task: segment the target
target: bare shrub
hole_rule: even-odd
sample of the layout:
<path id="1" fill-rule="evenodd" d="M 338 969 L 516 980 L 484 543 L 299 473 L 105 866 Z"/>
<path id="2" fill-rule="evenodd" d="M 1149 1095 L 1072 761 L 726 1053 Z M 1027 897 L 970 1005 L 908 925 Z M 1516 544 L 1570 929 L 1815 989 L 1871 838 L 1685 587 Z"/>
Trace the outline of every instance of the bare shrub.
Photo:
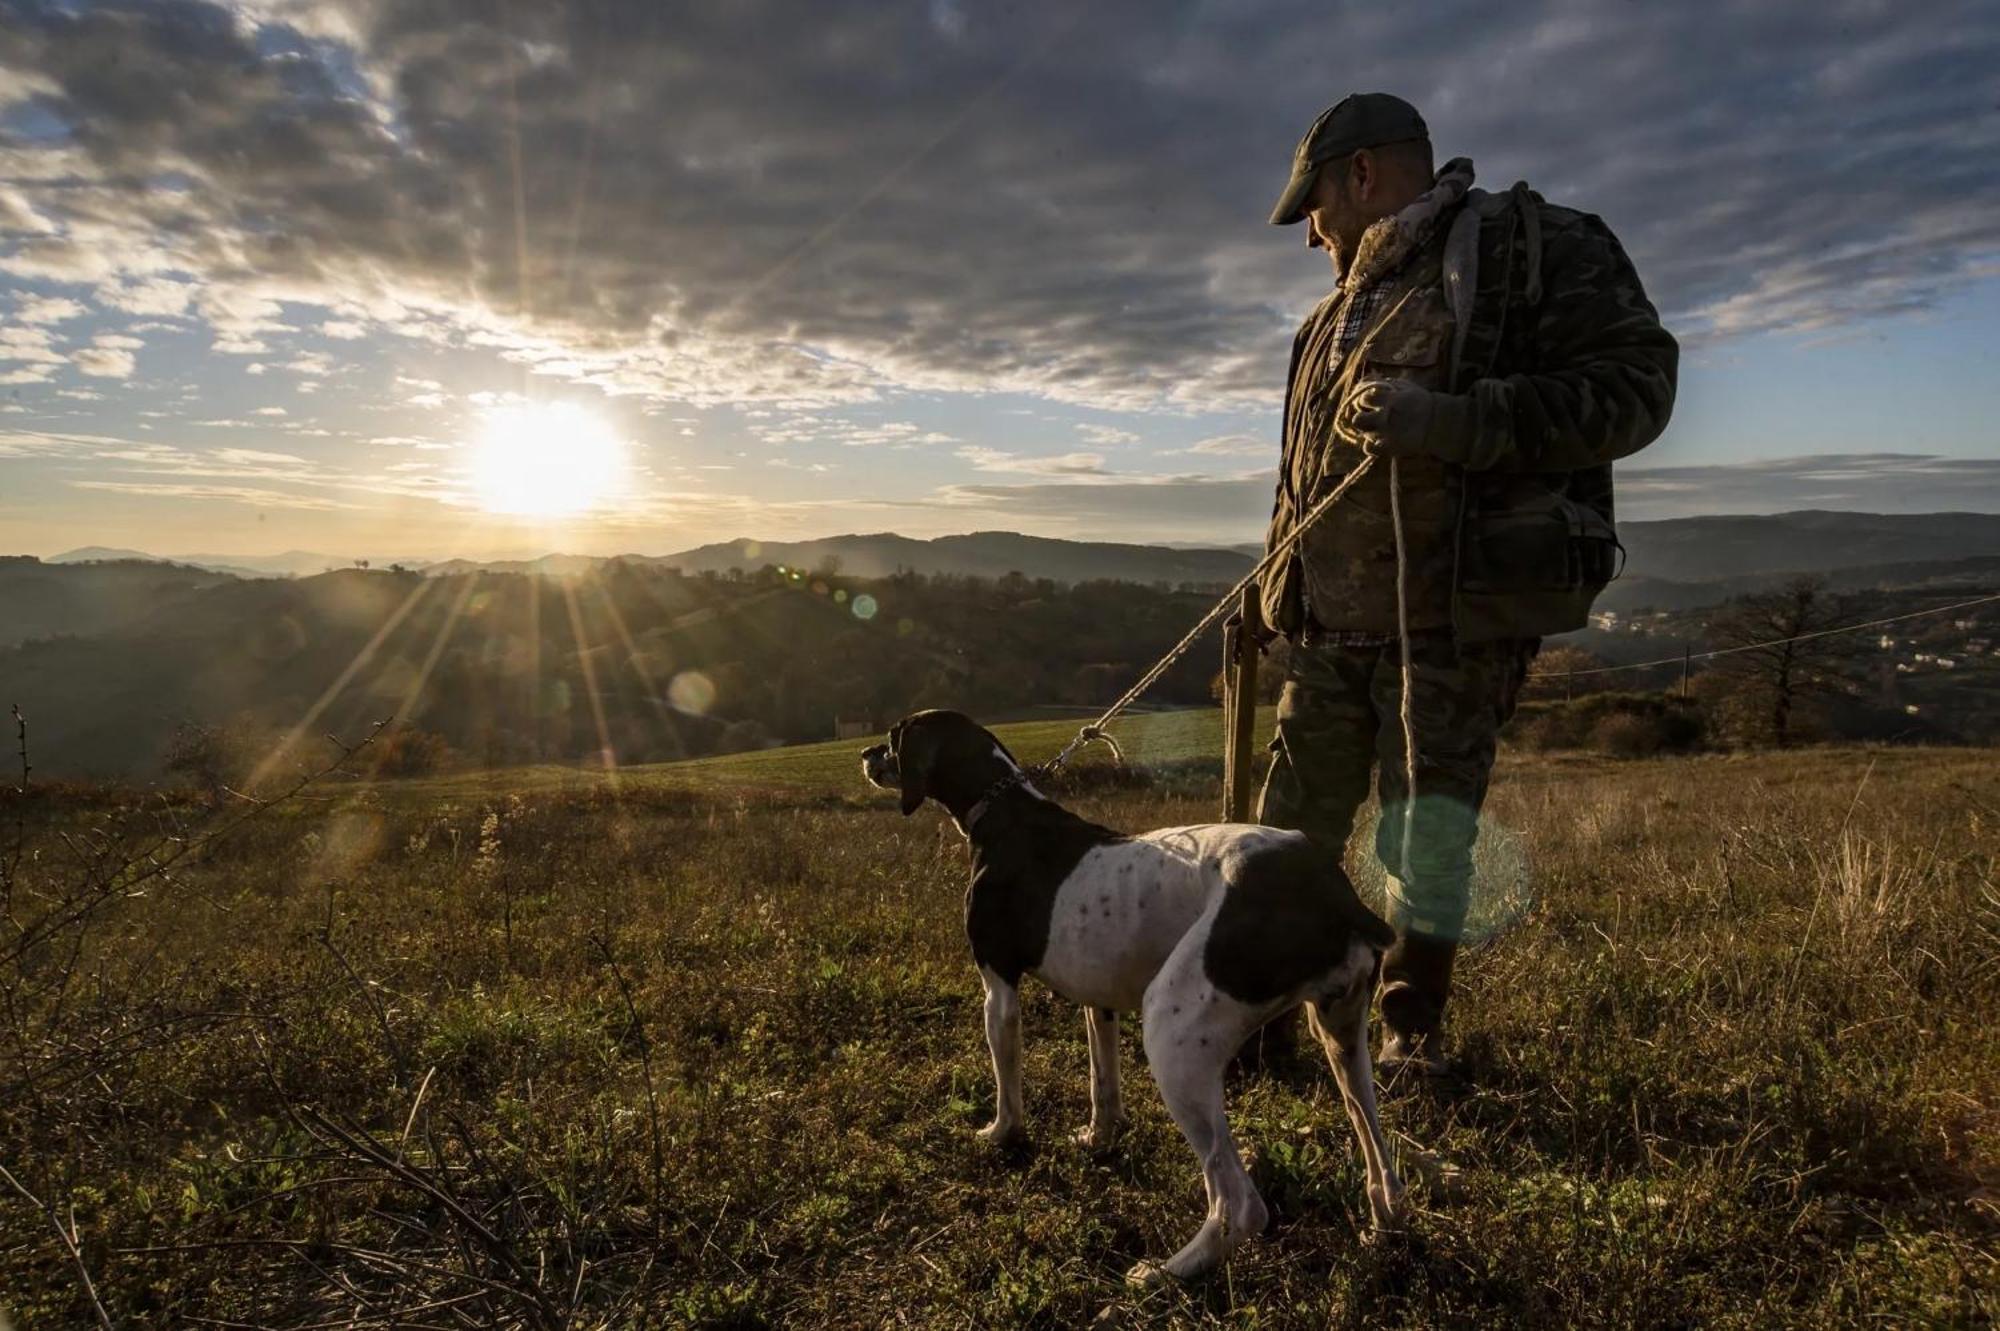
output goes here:
<path id="1" fill-rule="evenodd" d="M 375 759 L 371 767 L 375 775 L 387 778 L 402 778 L 428 776 L 445 769 L 451 760 L 451 750 L 443 735 L 408 727 L 398 729 L 380 739 L 375 746 Z"/>
<path id="2" fill-rule="evenodd" d="M 1561 699 L 1601 690 L 1607 681 L 1617 676 L 1593 674 L 1576 677 L 1576 672 L 1600 670 L 1606 663 L 1602 658 L 1581 648 L 1558 644 L 1540 651 L 1531 665 L 1523 687 L 1523 696 L 1528 698 Z"/>
<path id="3" fill-rule="evenodd" d="M 1595 750 L 1620 758 L 1640 758 L 1650 756 L 1658 752 L 1663 742 L 1663 728 L 1656 719 L 1628 712 L 1606 714 L 1591 728 L 1590 745 Z"/>
<path id="4" fill-rule="evenodd" d="M 229 787 L 240 783 L 250 766 L 242 747 L 223 725 L 184 719 L 169 736 L 162 757 L 162 767 L 169 775 L 180 779 L 212 798 L 218 797 Z"/>
<path id="5" fill-rule="evenodd" d="M 1524 702 L 1507 732 L 1509 741 L 1536 752 L 1583 750 L 1624 758 L 1646 757 L 1661 753 L 1684 753 L 1700 749 L 1706 732 L 1701 711 L 1660 694 L 1595 693 L 1570 701 Z"/>

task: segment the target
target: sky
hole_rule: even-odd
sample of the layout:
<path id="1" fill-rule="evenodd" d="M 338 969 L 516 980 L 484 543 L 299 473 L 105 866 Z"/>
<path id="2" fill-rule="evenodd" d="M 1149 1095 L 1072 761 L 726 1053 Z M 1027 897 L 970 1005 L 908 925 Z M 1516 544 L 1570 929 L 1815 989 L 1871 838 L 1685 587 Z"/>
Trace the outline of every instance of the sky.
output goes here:
<path id="1" fill-rule="evenodd" d="M 85 544 L 217 556 L 304 549 L 382 558 L 675 551 L 718 539 L 1008 529 L 1060 537 L 1200 544 L 1257 540 L 1269 512 L 1288 339 L 1333 276 L 1300 231 L 1265 224 L 1304 127 L 1348 90 L 1393 90 L 1421 107 L 1441 158 L 1469 155 L 1487 189 L 1525 179 L 1554 201 L 1600 214 L 1620 237 L 1683 350 L 1680 399 L 1666 435 L 1618 469 L 1623 517 L 1812 509 L 2000 511 L 2000 10 L 1987 3 L 1339 3 L 897 0 L 324 0 L 0 0 L 0 552 L 51 554 Z"/>

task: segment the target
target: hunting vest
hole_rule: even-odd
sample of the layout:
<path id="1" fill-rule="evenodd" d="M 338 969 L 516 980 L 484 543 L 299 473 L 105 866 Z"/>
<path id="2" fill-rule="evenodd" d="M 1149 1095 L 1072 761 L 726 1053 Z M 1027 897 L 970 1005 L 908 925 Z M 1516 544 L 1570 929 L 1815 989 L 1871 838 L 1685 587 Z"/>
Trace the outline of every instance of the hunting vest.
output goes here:
<path id="1" fill-rule="evenodd" d="M 1326 373 L 1325 356 L 1304 344 L 1289 394 L 1284 487 L 1293 519 L 1306 512 L 1362 462 L 1364 451 L 1332 428 L 1340 403 L 1356 383 L 1368 378 L 1405 378 L 1434 391 L 1450 391 L 1450 351 L 1455 323 L 1443 289 L 1444 228 L 1386 279 L 1380 315 L 1361 334 L 1333 374 Z M 1290 634 L 1303 627 L 1302 613 L 1323 629 L 1392 632 L 1397 630 L 1397 556 L 1388 464 L 1373 466 L 1304 537 L 1290 568 L 1274 576 L 1265 593 L 1264 613 L 1271 624 Z M 1428 457 L 1399 459 L 1397 470 L 1408 571 L 1409 627 L 1414 630 L 1447 629 L 1452 623 L 1455 542 L 1463 477 L 1459 469 Z M 1301 335 L 1305 343 L 1340 313 L 1337 299 Z"/>
<path id="2" fill-rule="evenodd" d="M 1404 457 L 1396 463 L 1407 567 L 1408 625 L 1413 631 L 1449 629 L 1464 643 L 1539 636 L 1579 629 L 1618 564 L 1610 458 L 1635 450 L 1656 436 L 1671 405 L 1673 346 L 1623 258 L 1550 294 L 1542 286 L 1544 235 L 1559 224 L 1571 269 L 1603 262 L 1608 249 L 1580 250 L 1576 214 L 1552 208 L 1521 184 L 1499 195 L 1473 189 L 1399 269 L 1380 279 L 1390 285 L 1381 309 L 1330 376 L 1317 338 L 1345 298 L 1331 297 L 1295 337 L 1286 401 L 1282 461 L 1266 549 L 1288 538 L 1301 518 L 1361 462 L 1364 452 L 1333 429 L 1340 402 L 1364 378 L 1401 378 L 1439 392 L 1467 392 L 1483 377 L 1541 371 L 1530 332 L 1553 321 L 1566 335 L 1578 328 L 1640 348 L 1661 371 L 1648 381 L 1621 370 L 1590 386 L 1605 406 L 1593 422 L 1550 421 L 1547 432 L 1588 426 L 1603 435 L 1575 452 L 1609 454 L 1558 470 L 1467 470 L 1432 458 Z M 1391 635 L 1398 631 L 1396 539 L 1390 500 L 1390 466 L 1378 462 L 1304 534 L 1295 551 L 1260 588 L 1265 623 L 1289 637 L 1308 626 Z"/>

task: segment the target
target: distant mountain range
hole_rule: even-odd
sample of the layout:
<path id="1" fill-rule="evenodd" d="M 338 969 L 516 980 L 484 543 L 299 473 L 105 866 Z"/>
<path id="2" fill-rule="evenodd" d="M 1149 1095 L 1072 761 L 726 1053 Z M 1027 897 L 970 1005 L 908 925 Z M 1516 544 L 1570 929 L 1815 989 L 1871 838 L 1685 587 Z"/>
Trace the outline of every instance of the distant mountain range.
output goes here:
<path id="1" fill-rule="evenodd" d="M 1943 562 L 2000 554 L 2000 515 L 1967 513 L 1888 515 L 1810 510 L 1783 514 L 1703 517 L 1621 523 L 1620 532 L 1628 552 L 1625 578 L 1608 593 L 1617 608 L 1686 606 L 1716 600 L 1717 583 L 1743 591 L 1781 574 L 1865 569 L 1877 566 Z M 1011 572 L 1068 583 L 1103 580 L 1174 584 L 1232 583 L 1250 568 L 1260 548 L 1254 545 L 1195 548 L 1063 540 L 1003 532 L 982 532 L 920 540 L 892 533 L 846 535 L 802 541 L 734 540 L 661 556 L 620 555 L 628 563 L 678 568 L 690 574 L 783 565 L 813 570 L 837 567 L 845 576 L 876 579 L 899 571 L 996 577 Z M 352 565 L 353 559 L 302 550 L 267 556 L 181 555 L 165 561 L 141 552 L 90 547 L 55 556 L 48 563 L 135 559 L 173 563 L 241 576 L 303 576 Z M 606 564 L 607 558 L 556 553 L 530 560 L 392 561 L 440 577 L 473 570 L 572 574 Z M 370 559 L 374 567 L 387 567 L 392 560 Z"/>
<path id="2" fill-rule="evenodd" d="M 979 532 L 921 540 L 890 533 L 842 536 L 797 542 L 736 541 L 704 546 L 650 561 L 695 573 L 740 568 L 750 572 L 769 563 L 811 569 L 834 567 L 847 576 L 875 578 L 906 570 L 926 574 L 1000 576 L 1012 572 L 1034 579 L 1046 578 L 1067 583 L 1101 580 L 1170 584 L 1232 582 L 1246 573 L 1252 560 L 1239 548 L 1190 548 L 1065 540 L 1002 532 Z"/>
<path id="3" fill-rule="evenodd" d="M 135 560 L 182 565 L 244 577 L 302 577 L 354 566 L 356 560 L 350 557 L 296 550 L 270 555 L 238 555 L 192 554 L 160 556 L 129 549 L 89 546 L 63 552 L 44 561 L 53 564 L 87 563 Z M 423 568 L 428 561 L 420 559 L 371 559 L 371 565 L 383 567 L 399 561 L 409 568 Z"/>

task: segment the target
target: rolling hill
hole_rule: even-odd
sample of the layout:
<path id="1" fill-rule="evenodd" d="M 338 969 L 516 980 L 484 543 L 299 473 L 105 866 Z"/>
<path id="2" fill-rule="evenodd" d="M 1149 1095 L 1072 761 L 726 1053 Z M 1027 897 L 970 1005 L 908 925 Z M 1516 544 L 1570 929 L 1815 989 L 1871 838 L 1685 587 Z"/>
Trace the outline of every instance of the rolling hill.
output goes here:
<path id="1" fill-rule="evenodd" d="M 885 531 L 787 542 L 740 538 L 663 555 L 592 556 L 552 553 L 534 559 L 394 561 L 434 576 L 455 576 L 475 571 L 575 576 L 613 561 L 678 569 L 688 574 L 753 572 L 769 564 L 813 571 L 832 567 L 848 577 L 879 578 L 900 572 L 992 577 L 1013 573 L 1067 583 L 1095 580 L 1208 585 L 1233 583 L 1254 565 L 1260 546 L 1180 547 L 1055 539 L 1008 532 L 980 532 L 921 539 Z M 1828 572 L 2000 556 L 2000 515 L 1972 513 L 1893 515 L 1809 510 L 1789 513 L 1621 522 L 1628 559 L 1611 608 L 1675 608 L 1708 603 L 1761 584 L 1757 579 L 1798 572 Z M 184 555 L 166 561 L 244 576 L 308 576 L 352 564 L 347 557 L 302 551 L 266 556 Z M 137 551 L 87 547 L 49 558 L 48 563 L 159 559 Z M 1868 581 L 1865 572 L 1844 577 L 1850 583 Z M 374 567 L 386 567 L 393 561 L 373 558 Z"/>

